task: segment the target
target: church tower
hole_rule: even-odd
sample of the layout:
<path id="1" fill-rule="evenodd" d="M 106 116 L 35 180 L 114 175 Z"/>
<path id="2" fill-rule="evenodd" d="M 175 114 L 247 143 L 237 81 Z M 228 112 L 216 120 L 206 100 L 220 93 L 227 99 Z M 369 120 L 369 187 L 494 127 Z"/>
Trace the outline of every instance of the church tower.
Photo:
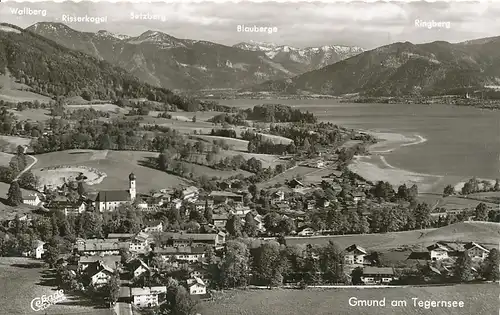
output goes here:
<path id="1" fill-rule="evenodd" d="M 134 201 L 136 198 L 136 177 L 134 173 L 130 173 L 129 178 L 129 192 L 131 201 Z"/>

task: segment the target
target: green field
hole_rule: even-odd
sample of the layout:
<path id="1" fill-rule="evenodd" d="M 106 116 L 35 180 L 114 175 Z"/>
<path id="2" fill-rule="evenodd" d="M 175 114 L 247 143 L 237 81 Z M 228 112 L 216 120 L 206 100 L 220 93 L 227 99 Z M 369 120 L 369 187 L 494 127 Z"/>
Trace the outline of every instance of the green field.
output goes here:
<path id="1" fill-rule="evenodd" d="M 56 289 L 47 271 L 38 266 L 40 261 L 24 258 L 20 258 L 0 257 L 0 315 L 10 315 L 43 314 L 51 315 L 62 314 L 95 315 L 113 315 L 113 312 L 108 309 L 99 309 L 85 301 L 81 301 L 77 298 L 67 295 L 67 300 L 59 303 L 50 307 L 44 312 L 36 312 L 32 310 L 30 305 L 32 300 L 43 295 L 49 295 L 54 293 Z"/>
<path id="2" fill-rule="evenodd" d="M 273 186 L 278 183 L 283 184 L 288 180 L 299 177 L 303 177 L 307 175 L 308 174 L 318 171 L 318 169 L 304 166 L 298 166 L 293 168 L 292 168 L 281 174 L 276 176 L 269 180 L 265 182 L 259 183 L 257 186 L 260 188 L 269 187 Z"/>
<path id="3" fill-rule="evenodd" d="M 204 315 L 303 315 L 307 314 L 314 315 L 376 315 L 380 314 L 403 315 L 448 315 L 495 314 L 498 310 L 498 298 L 500 291 L 498 284 L 470 284 L 468 285 L 424 287 L 359 289 L 354 288 L 344 289 L 315 289 L 297 290 L 285 289 L 263 290 L 240 290 L 230 291 L 213 301 L 203 303 L 200 307 L 200 313 Z M 418 298 L 424 300 L 464 301 L 464 308 L 439 308 L 427 309 L 415 307 L 412 298 Z M 360 300 L 377 300 L 386 299 L 386 307 L 379 306 L 367 307 L 349 305 L 349 300 L 352 296 Z M 407 306 L 391 307 L 391 301 L 400 301 L 405 299 Z"/>
<path id="4" fill-rule="evenodd" d="M 84 166 L 91 167 L 103 172 L 107 175 L 101 183 L 92 186 L 92 189 L 97 189 L 124 190 L 128 189 L 128 174 L 133 171 L 137 177 L 137 188 L 139 192 L 146 193 L 153 189 L 159 189 L 173 187 L 184 184 L 188 185 L 188 181 L 183 178 L 140 165 L 141 161 L 158 156 L 159 153 L 138 151 L 110 151 L 88 150 L 69 150 L 67 151 L 55 152 L 37 155 L 38 162 L 33 168 L 34 173 L 39 176 L 46 176 L 48 175 L 39 169 L 54 166 Z"/>
<path id="5" fill-rule="evenodd" d="M 396 249 L 405 246 L 421 247 L 423 248 L 437 241 L 458 242 L 467 242 L 474 241 L 483 244 L 497 246 L 500 239 L 500 223 L 480 222 L 466 221 L 435 229 L 418 230 L 401 232 L 395 232 L 379 234 L 339 235 L 320 237 L 296 237 L 287 239 L 287 245 L 296 244 L 326 244 L 331 240 L 343 248 L 353 244 L 356 244 L 367 249 L 382 250 Z"/>
<path id="6" fill-rule="evenodd" d="M 0 147 L 2 152 L 14 153 L 17 152 L 17 147 L 20 145 L 24 146 L 28 146 L 31 142 L 31 139 L 22 137 L 0 135 Z M 28 149 L 28 152 L 30 152 L 30 149 Z"/>

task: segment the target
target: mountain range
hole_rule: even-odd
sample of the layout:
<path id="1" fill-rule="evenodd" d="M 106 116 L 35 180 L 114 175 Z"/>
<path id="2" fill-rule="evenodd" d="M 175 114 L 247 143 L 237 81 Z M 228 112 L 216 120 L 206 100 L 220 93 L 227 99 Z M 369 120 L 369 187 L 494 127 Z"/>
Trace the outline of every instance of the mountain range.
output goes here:
<path id="1" fill-rule="evenodd" d="M 81 96 L 88 100 L 95 99 L 146 98 L 160 101 L 177 106 L 179 108 L 186 109 L 193 104 L 192 100 L 180 96 L 165 88 L 153 86 L 142 81 L 125 70 L 106 61 L 99 60 L 82 52 L 66 48 L 49 39 L 10 24 L 0 23 L 0 75 L 13 78 L 32 92 L 54 98 L 61 96 L 72 97 Z"/>
<path id="2" fill-rule="evenodd" d="M 234 47 L 246 50 L 264 52 L 266 56 L 275 62 L 282 64 L 286 68 L 301 73 L 319 69 L 326 66 L 362 53 L 365 49 L 354 46 L 347 46 L 333 45 L 317 47 L 297 48 L 286 45 L 279 45 L 268 43 L 254 42 L 252 41 L 248 43 L 244 42 L 234 45 Z"/>
<path id="3" fill-rule="evenodd" d="M 486 88 L 492 88 L 497 89 L 500 85 L 500 37 L 492 37 L 452 44 L 448 42 L 440 41 L 423 44 L 413 44 L 409 42 L 400 42 L 380 47 L 310 72 L 289 79 L 268 81 L 251 89 L 253 91 L 270 91 L 285 94 L 300 94 L 319 93 L 339 96 L 349 94 L 355 94 L 369 96 L 415 96 L 438 95 L 462 93 L 467 90 L 478 90 Z"/>
<path id="4" fill-rule="evenodd" d="M 271 51 L 260 50 L 251 45 L 239 44 L 232 47 L 202 40 L 180 39 L 158 31 L 147 31 L 137 37 L 116 35 L 103 30 L 95 33 L 77 31 L 61 23 L 41 22 L 28 27 L 27 30 L 52 40 L 68 48 L 80 51 L 123 68 L 147 83 L 174 89 L 189 90 L 220 88 L 238 88 L 252 86 L 270 80 L 276 80 L 293 77 L 307 71 L 316 69 L 354 55 L 362 50 L 356 47 L 327 46 L 302 50 L 285 46 L 276 47 Z"/>

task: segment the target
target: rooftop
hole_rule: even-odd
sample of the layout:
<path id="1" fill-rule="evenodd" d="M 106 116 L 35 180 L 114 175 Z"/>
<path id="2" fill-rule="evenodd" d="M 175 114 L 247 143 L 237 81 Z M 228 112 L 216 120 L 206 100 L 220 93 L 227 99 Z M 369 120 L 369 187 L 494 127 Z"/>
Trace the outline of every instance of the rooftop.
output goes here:
<path id="1" fill-rule="evenodd" d="M 150 287 L 134 288 L 130 288 L 130 292 L 131 296 L 149 295 L 154 294 L 166 293 L 167 289 L 166 286 L 157 286 L 155 287 Z"/>
<path id="2" fill-rule="evenodd" d="M 128 190 L 109 190 L 107 191 L 100 191 L 96 199 L 97 202 L 105 202 L 124 201 L 130 201 L 130 195 Z"/>
<path id="3" fill-rule="evenodd" d="M 368 275 L 373 275 L 371 274 L 380 275 L 394 275 L 394 269 L 390 267 L 364 267 L 363 270 L 363 274 Z"/>

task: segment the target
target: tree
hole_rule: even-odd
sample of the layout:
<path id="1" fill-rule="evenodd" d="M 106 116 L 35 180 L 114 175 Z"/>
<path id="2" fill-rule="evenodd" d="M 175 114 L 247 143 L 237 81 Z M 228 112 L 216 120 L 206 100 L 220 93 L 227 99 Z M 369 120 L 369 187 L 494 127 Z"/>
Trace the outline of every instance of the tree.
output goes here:
<path id="1" fill-rule="evenodd" d="M 82 196 L 86 194 L 86 191 L 82 181 L 79 181 L 78 183 L 78 187 L 77 189 L 79 196 Z"/>
<path id="2" fill-rule="evenodd" d="M 454 194 L 454 187 L 450 185 L 448 185 L 444 188 L 443 193 L 443 197 L 446 197 Z"/>
<path id="3" fill-rule="evenodd" d="M 414 208 L 413 214 L 415 218 L 415 228 L 418 229 L 424 229 L 430 226 L 431 218 L 430 214 L 431 210 L 428 204 L 424 203 L 419 203 L 415 209 Z"/>
<path id="4" fill-rule="evenodd" d="M 44 246 L 45 246 L 45 250 L 43 258 L 46 263 L 49 264 L 50 268 L 53 268 L 59 258 L 60 253 L 59 249 L 59 245 L 55 238 L 51 238 Z"/>
<path id="5" fill-rule="evenodd" d="M 19 179 L 19 186 L 30 190 L 37 190 L 39 184 L 39 180 L 37 176 L 34 175 L 31 171 L 32 170 L 28 170 L 21 175 Z"/>
<path id="6" fill-rule="evenodd" d="M 174 302 L 171 309 L 171 315 L 193 315 L 196 313 L 195 310 L 197 304 L 195 300 L 191 296 L 184 287 L 178 285 L 174 298 Z"/>
<path id="7" fill-rule="evenodd" d="M 285 235 L 290 235 L 292 231 L 295 231 L 296 227 L 293 219 L 288 217 L 286 218 L 282 218 L 279 223 L 278 228 L 281 233 Z"/>
<path id="8" fill-rule="evenodd" d="M 10 205 L 15 206 L 17 206 L 23 203 L 23 199 L 21 190 L 18 182 L 17 181 L 13 181 L 10 186 L 8 192 L 7 197 L 7 201 Z"/>
<path id="9" fill-rule="evenodd" d="M 250 212 L 246 214 L 245 219 L 245 223 L 243 228 L 243 232 L 249 237 L 253 237 L 257 235 L 257 231 L 258 229 L 257 224 L 251 212 Z"/>
<path id="10" fill-rule="evenodd" d="M 498 179 L 496 179 L 493 189 L 495 191 L 500 191 L 500 180 Z"/>
<path id="11" fill-rule="evenodd" d="M 105 290 L 107 297 L 112 304 L 116 303 L 118 301 L 120 288 L 119 280 L 119 276 L 117 272 L 111 276 L 106 285 L 106 290 Z"/>
<path id="12" fill-rule="evenodd" d="M 344 272 L 343 263 L 343 259 L 341 251 L 337 245 L 330 240 L 329 243 L 324 247 L 322 249 L 320 253 L 320 268 L 324 274 L 324 278 L 332 283 L 346 282 L 346 278 Z"/>
<path id="13" fill-rule="evenodd" d="M 482 273 L 482 275 L 486 280 L 491 281 L 496 281 L 500 280 L 500 256 L 499 251 L 497 248 L 493 248 L 490 252 L 488 256 L 485 260 L 483 264 Z"/>
<path id="14" fill-rule="evenodd" d="M 205 208 L 204 212 L 204 216 L 206 221 L 207 222 L 211 224 L 213 220 L 213 212 L 211 207 L 209 207 L 208 202 L 208 200 L 206 200 Z"/>
<path id="15" fill-rule="evenodd" d="M 283 281 L 283 274 L 285 270 L 286 264 L 286 258 L 283 251 L 281 249 L 280 244 L 274 241 L 270 241 L 265 243 L 260 247 L 257 255 L 256 264 L 256 269 L 257 273 L 261 279 L 265 281 L 269 288 L 281 285 Z"/>
<path id="16" fill-rule="evenodd" d="M 486 204 L 482 202 L 478 204 L 475 209 L 475 220 L 478 221 L 488 221 L 488 208 Z"/>
<path id="17" fill-rule="evenodd" d="M 131 255 L 128 249 L 122 248 L 121 248 L 119 252 L 120 252 L 121 262 L 122 265 L 124 265 L 128 262 L 131 257 Z"/>
<path id="18" fill-rule="evenodd" d="M 231 215 L 226 223 L 226 229 L 229 234 L 234 237 L 240 237 L 242 234 L 242 230 L 241 221 L 239 217 L 235 215 Z"/>
<path id="19" fill-rule="evenodd" d="M 280 215 L 275 212 L 270 212 L 272 213 L 268 213 L 264 218 L 264 226 L 266 229 L 268 231 L 272 233 L 277 233 L 279 229 L 279 224 L 281 220 L 281 219 Z"/>
<path id="20" fill-rule="evenodd" d="M 248 246 L 240 241 L 230 240 L 226 242 L 225 254 L 218 266 L 219 274 L 219 286 L 223 288 L 234 288 L 247 285 L 247 279 L 249 268 L 249 260 L 250 258 Z"/>
<path id="21" fill-rule="evenodd" d="M 351 273 L 351 279 L 353 285 L 358 285 L 363 284 L 362 278 L 363 274 L 363 269 L 360 267 L 356 267 Z"/>
<path id="22" fill-rule="evenodd" d="M 465 250 L 459 257 L 456 262 L 455 265 L 455 276 L 458 281 L 463 282 L 467 282 L 473 280 L 472 265 L 472 260 L 468 250 Z"/>

